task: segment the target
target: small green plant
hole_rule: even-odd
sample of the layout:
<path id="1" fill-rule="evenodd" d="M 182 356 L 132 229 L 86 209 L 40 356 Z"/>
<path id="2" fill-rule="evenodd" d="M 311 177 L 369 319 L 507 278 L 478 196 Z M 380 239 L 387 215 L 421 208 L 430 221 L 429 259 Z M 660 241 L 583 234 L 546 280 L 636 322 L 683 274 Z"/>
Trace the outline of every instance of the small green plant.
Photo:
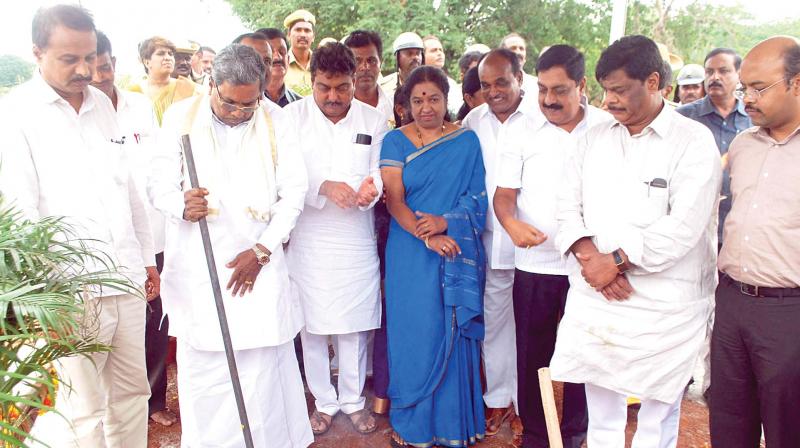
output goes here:
<path id="1" fill-rule="evenodd" d="M 73 229 L 60 218 L 49 217 L 36 221 L 27 220 L 14 208 L 5 206 L 0 195 L 0 417 L 0 439 L 3 447 L 24 447 L 37 414 L 54 410 L 57 387 L 70 387 L 60 383 L 52 364 L 58 359 L 71 356 L 88 356 L 94 352 L 109 351 L 110 347 L 97 342 L 93 328 L 85 323 L 92 320 L 91 298 L 84 301 L 94 290 L 110 288 L 141 295 L 132 283 L 121 278 L 107 255 L 89 249 L 87 242 L 76 237 Z M 87 266 L 103 266 L 101 271 L 89 272 Z"/>

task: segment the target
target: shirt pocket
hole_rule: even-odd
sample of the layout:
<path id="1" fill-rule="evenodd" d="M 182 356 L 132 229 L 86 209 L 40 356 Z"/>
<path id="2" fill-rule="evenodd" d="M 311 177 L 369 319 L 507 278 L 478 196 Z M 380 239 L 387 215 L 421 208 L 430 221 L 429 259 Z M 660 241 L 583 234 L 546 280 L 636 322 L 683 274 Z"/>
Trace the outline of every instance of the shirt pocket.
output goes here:
<path id="1" fill-rule="evenodd" d="M 361 177 L 365 177 L 369 175 L 370 171 L 371 152 L 372 146 L 358 143 L 351 143 L 351 169 L 353 174 Z"/>
<path id="2" fill-rule="evenodd" d="M 665 187 L 651 186 L 652 179 L 647 181 L 641 181 L 635 190 L 635 200 L 632 209 L 632 223 L 636 226 L 642 228 L 646 228 L 662 217 L 667 215 L 669 207 L 669 184 Z"/>

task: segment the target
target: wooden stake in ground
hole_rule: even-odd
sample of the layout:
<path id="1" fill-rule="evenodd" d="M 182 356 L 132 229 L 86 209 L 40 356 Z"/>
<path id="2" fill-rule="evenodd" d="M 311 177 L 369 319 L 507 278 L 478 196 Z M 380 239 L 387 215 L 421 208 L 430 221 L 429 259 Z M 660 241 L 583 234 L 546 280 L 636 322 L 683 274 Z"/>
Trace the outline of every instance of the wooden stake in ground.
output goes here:
<path id="1" fill-rule="evenodd" d="M 563 448 L 563 444 L 561 436 L 557 410 L 555 403 L 553 386 L 550 374 L 549 368 L 545 367 L 538 370 L 539 383 L 547 430 L 549 443 L 550 448 Z"/>

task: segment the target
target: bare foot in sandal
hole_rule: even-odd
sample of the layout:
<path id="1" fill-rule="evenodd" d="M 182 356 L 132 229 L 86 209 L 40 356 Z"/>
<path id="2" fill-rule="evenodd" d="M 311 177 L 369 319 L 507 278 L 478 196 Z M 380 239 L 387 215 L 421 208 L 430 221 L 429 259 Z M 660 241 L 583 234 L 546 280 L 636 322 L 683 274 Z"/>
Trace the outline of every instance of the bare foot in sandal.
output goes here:
<path id="1" fill-rule="evenodd" d="M 314 410 L 309 419 L 312 429 L 313 435 L 319 435 L 323 434 L 329 430 L 332 422 L 333 416 Z"/>
<path id="2" fill-rule="evenodd" d="M 366 409 L 362 409 L 349 414 L 347 415 L 353 425 L 354 429 L 361 434 L 368 434 L 374 432 L 377 427 L 376 419 L 370 411 Z"/>

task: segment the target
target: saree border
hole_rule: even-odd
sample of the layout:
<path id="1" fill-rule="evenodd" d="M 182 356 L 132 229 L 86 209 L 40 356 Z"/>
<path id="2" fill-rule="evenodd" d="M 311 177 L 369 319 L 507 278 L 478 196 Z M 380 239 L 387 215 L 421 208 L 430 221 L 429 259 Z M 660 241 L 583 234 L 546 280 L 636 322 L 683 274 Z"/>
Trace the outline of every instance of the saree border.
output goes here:
<path id="1" fill-rule="evenodd" d="M 467 129 L 463 128 L 459 128 L 459 129 L 448 134 L 435 141 L 428 144 L 420 148 L 416 151 L 407 156 L 405 160 L 405 164 L 407 164 L 430 150 L 443 143 L 450 141 L 455 138 L 467 131 Z"/>

